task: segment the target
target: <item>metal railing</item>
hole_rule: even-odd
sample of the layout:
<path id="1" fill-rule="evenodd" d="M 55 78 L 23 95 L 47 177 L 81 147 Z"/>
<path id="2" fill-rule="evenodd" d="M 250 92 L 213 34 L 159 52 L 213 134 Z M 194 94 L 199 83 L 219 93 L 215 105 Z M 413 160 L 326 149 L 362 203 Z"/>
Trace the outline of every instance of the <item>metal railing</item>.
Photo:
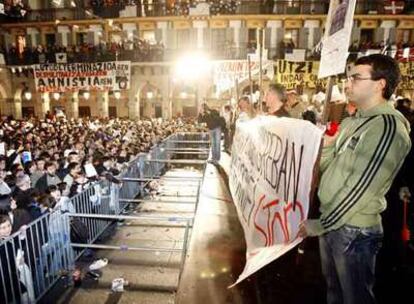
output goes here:
<path id="1" fill-rule="evenodd" d="M 68 273 L 73 270 L 75 261 L 86 248 L 149 251 L 162 251 L 176 253 L 181 253 L 180 277 L 183 269 L 193 217 L 175 217 L 145 216 L 141 215 L 133 216 L 123 214 L 128 204 L 146 202 L 150 201 L 144 195 L 144 188 L 151 180 L 158 180 L 165 170 L 169 160 L 173 161 L 171 151 L 178 149 L 186 139 L 193 145 L 195 141 L 208 140 L 208 134 L 200 133 L 184 134 L 180 133 L 172 135 L 151 149 L 148 154 L 139 154 L 121 173 L 118 177 L 122 184 L 112 183 L 106 180 L 94 183 L 87 189 L 70 199 L 67 210 L 57 210 L 42 216 L 23 229 L 0 241 L 0 303 L 36 303 L 63 276 L 69 279 Z M 117 246 L 94 244 L 111 223 L 125 219 L 130 220 L 161 221 L 183 223 L 184 233 L 181 248 L 155 247 L 130 247 L 126 245 Z M 79 219 L 87 228 L 88 236 L 85 243 L 75 243 L 71 235 L 72 223 L 73 219 Z M 199 179 L 197 185 L 197 194 L 193 203 L 197 210 L 200 187 L 203 180 Z M 158 162 L 149 160 L 162 160 L 166 162 Z M 142 199 L 136 199 L 139 194 Z M 157 203 L 163 202 L 157 199 Z"/>
<path id="2" fill-rule="evenodd" d="M 58 210 L 52 213 L 43 215 L 26 227 L 7 238 L 0 241 L 0 277 L 1 281 L 0 290 L 0 303 L 35 303 L 64 275 L 73 268 L 74 257 L 72 248 L 70 242 L 70 230 L 69 217 Z"/>
<path id="3" fill-rule="evenodd" d="M 122 13 L 128 5 L 119 1 L 114 1 L 114 5 L 110 6 L 102 6 L 96 5 L 83 8 L 79 7 L 57 8 L 49 8 L 29 11 L 23 19 L 25 21 L 43 21 L 68 20 L 77 20 L 92 19 L 98 17 L 104 18 L 131 17 L 153 17 L 176 16 L 190 15 L 197 11 L 194 6 L 178 3 L 172 7 L 161 3 L 134 5 L 132 1 L 129 10 L 129 14 Z M 208 11 L 209 15 L 243 15 L 272 14 L 328 14 L 329 0 L 290 0 L 262 1 L 258 0 L 256 1 L 242 1 L 238 4 L 231 6 L 225 5 L 227 1 L 221 3 L 211 4 L 212 1 L 205 1 L 210 3 Z M 374 12 L 381 14 L 385 13 L 384 6 L 384 1 L 370 0 L 357 0 L 357 2 L 355 14 L 368 14 Z M 404 14 L 413 10 L 413 0 L 407 0 L 405 4 Z M 22 20 L 18 19 L 19 23 Z"/>

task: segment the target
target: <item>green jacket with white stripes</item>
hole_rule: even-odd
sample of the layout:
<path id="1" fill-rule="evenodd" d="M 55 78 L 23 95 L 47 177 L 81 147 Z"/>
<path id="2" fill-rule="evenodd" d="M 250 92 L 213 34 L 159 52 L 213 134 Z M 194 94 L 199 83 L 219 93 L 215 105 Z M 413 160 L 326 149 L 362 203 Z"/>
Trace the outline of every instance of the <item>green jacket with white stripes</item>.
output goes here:
<path id="1" fill-rule="evenodd" d="M 388 102 L 365 111 L 358 111 L 354 117 L 345 119 L 341 125 L 340 132 L 334 144 L 323 148 L 320 167 L 321 175 L 318 193 L 321 204 L 320 208 L 321 216 L 319 220 L 324 232 L 338 229 L 345 225 L 350 225 L 358 227 L 369 227 L 381 224 L 380 213 L 386 209 L 386 203 L 385 196 L 411 147 L 411 143 L 409 135 L 410 129 L 409 123 L 400 112 L 396 110 Z"/>

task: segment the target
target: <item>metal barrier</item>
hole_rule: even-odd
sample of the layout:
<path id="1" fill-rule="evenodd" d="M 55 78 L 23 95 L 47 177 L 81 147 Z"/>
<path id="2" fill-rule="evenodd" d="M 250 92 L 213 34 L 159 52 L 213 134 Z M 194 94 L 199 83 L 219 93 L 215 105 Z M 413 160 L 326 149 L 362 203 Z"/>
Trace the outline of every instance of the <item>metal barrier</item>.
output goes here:
<path id="1" fill-rule="evenodd" d="M 74 248 L 83 249 L 87 248 L 121 250 L 177 252 L 181 252 L 180 277 L 183 269 L 186 254 L 189 234 L 193 224 L 194 215 L 190 217 L 144 216 L 140 215 L 134 216 L 122 214 L 129 204 L 154 203 L 173 204 L 194 204 L 194 214 L 197 209 L 202 178 L 186 177 L 180 179 L 195 180 L 197 189 L 195 195 L 187 196 L 187 198 L 194 198 L 194 201 L 184 201 L 176 194 L 177 200 L 151 200 L 146 197 L 145 186 L 153 181 L 161 179 L 176 179 L 176 177 L 163 177 L 168 165 L 180 164 L 187 165 L 205 165 L 208 154 L 208 146 L 209 142 L 207 133 L 178 133 L 172 135 L 152 148 L 147 154 L 140 154 L 132 161 L 128 165 L 117 178 L 121 181 L 122 185 L 111 184 L 107 182 L 98 183 L 72 199 L 76 212 L 68 215 L 79 219 L 87 225 L 89 234 L 88 242 L 84 244 L 76 243 L 71 244 Z M 184 232 L 183 239 L 177 242 L 182 242 L 181 248 L 135 246 L 131 247 L 125 244 L 118 246 L 99 244 L 93 244 L 111 223 L 118 220 L 122 220 L 179 222 L 183 223 Z M 192 155 L 198 154 L 202 155 L 202 159 L 177 159 L 173 157 L 187 151 L 182 149 L 194 149 Z M 180 148 L 184 144 L 196 145 L 196 148 Z"/>
<path id="2" fill-rule="evenodd" d="M 0 278 L 2 283 L 0 286 L 0 303 L 35 303 L 66 273 L 72 269 L 74 264 L 74 257 L 72 248 L 70 244 L 70 227 L 68 214 L 64 214 L 58 211 L 44 215 L 16 233 L 0 242 Z"/>
<path id="3" fill-rule="evenodd" d="M 184 265 L 189 235 L 193 222 L 193 216 L 187 217 L 170 217 L 132 216 L 123 214 L 129 204 L 144 203 L 172 203 L 195 204 L 194 213 L 197 208 L 202 178 L 183 177 L 194 182 L 197 188 L 196 195 L 186 196 L 196 199 L 190 202 L 182 200 L 176 195 L 177 200 L 151 200 L 146 197 L 145 186 L 152 181 L 162 179 L 168 164 L 204 164 L 207 148 L 179 148 L 186 142 L 192 145 L 198 141 L 200 146 L 208 143 L 208 133 L 181 133 L 172 135 L 154 147 L 146 154 L 139 154 L 117 177 L 122 184 L 112 183 L 106 180 L 94 183 L 82 192 L 71 198 L 68 203 L 73 205 L 70 213 L 59 210 L 44 215 L 20 231 L 0 241 L 0 277 L 2 284 L 0 288 L 0 303 L 35 303 L 65 274 L 74 269 L 74 261 L 81 256 L 85 248 L 151 251 L 181 252 L 180 277 Z M 181 248 L 131 247 L 126 245 L 114 246 L 94 244 L 111 223 L 125 219 L 134 220 L 177 222 L 183 223 L 184 234 Z M 81 221 L 87 229 L 88 235 L 85 243 L 71 241 L 71 231 L 74 221 Z M 175 159 L 174 156 L 186 151 L 180 149 L 189 149 L 203 156 L 204 160 Z M 172 176 L 164 180 L 179 181 L 184 179 Z"/>

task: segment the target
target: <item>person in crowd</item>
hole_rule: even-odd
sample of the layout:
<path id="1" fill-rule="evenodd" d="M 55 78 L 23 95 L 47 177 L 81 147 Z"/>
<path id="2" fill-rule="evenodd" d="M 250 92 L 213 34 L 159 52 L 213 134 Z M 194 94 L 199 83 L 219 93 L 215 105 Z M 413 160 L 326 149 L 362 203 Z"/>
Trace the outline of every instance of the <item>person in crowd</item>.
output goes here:
<path id="1" fill-rule="evenodd" d="M 43 158 L 39 158 L 33 163 L 35 163 L 35 167 L 30 175 L 32 185 L 36 185 L 36 184 L 40 177 L 41 177 L 45 174 L 45 170 L 44 165 L 45 165 L 45 161 Z"/>
<path id="2" fill-rule="evenodd" d="M 311 122 L 311 123 L 316 125 L 317 123 L 316 115 L 315 112 L 308 110 L 306 110 L 302 115 L 302 119 L 307 121 Z"/>
<path id="3" fill-rule="evenodd" d="M 316 219 L 308 219 L 300 225 L 299 237 L 319 236 L 320 251 L 323 274 L 327 283 L 327 303 L 375 303 L 373 289 L 375 277 L 376 257 L 383 238 L 383 229 L 380 215 L 386 208 L 385 195 L 411 147 L 409 123 L 388 101 L 394 92 L 400 80 L 400 71 L 396 61 L 387 55 L 376 54 L 359 58 L 350 72 L 346 86 L 346 93 L 358 108 L 356 115 L 343 121 L 339 132 L 332 136 L 325 136 L 320 167 L 321 175 L 318 192 L 321 216 Z"/>
<path id="4" fill-rule="evenodd" d="M 27 210 L 17 207 L 17 203 L 13 197 L 9 195 L 2 195 L 0 198 L 0 212 L 9 216 L 10 222 L 12 225 L 12 234 L 18 231 L 23 227 L 29 224 L 32 220 L 31 216 Z"/>
<path id="5" fill-rule="evenodd" d="M 381 292 L 379 296 L 387 294 L 381 290 L 387 290 L 389 278 L 404 272 L 410 262 L 408 253 L 412 242 L 410 238 L 403 237 L 403 233 L 404 229 L 408 229 L 411 233 L 414 231 L 413 220 L 414 209 L 411 202 L 414 194 L 414 150 L 412 146 L 401 168 L 397 174 L 386 197 L 388 204 L 387 208 L 382 214 L 384 233 L 383 245 L 378 255 L 378 261 L 377 266 L 378 276 L 377 284 L 378 288 Z M 410 133 L 411 143 L 414 139 L 414 134 L 412 116 L 412 112 L 410 108 L 411 100 L 405 100 L 401 101 L 397 98 L 397 105 L 396 109 L 401 112 L 410 123 L 411 129 Z M 405 204 L 405 198 L 410 202 Z M 405 221 L 407 226 L 403 225 Z"/>
<path id="6" fill-rule="evenodd" d="M 296 90 L 290 90 L 286 92 L 287 98 L 286 107 L 290 117 L 298 119 L 302 119 L 302 115 L 306 110 L 306 108 L 297 93 Z"/>
<path id="7" fill-rule="evenodd" d="M 222 131 L 225 127 L 225 121 L 220 115 L 218 111 L 210 108 L 206 103 L 203 103 L 198 118 L 198 123 L 206 123 L 208 129 L 209 129 L 211 144 L 211 150 L 212 156 L 211 163 L 216 164 L 220 161 L 221 143 L 221 135 Z"/>
<path id="8" fill-rule="evenodd" d="M 226 126 L 223 133 L 224 133 L 224 150 L 228 152 L 229 152 L 231 144 L 231 138 L 230 134 L 231 130 L 231 126 L 233 119 L 233 115 L 232 107 L 229 105 L 225 105 L 224 110 L 223 116 L 225 121 Z"/>
<path id="9" fill-rule="evenodd" d="M 19 276 L 16 263 L 16 258 L 17 251 L 16 246 L 14 246 L 13 242 L 9 241 L 0 245 L 0 258 L 2 262 L 0 265 L 0 272 L 3 278 L 5 278 L 2 282 L 2 288 L 0 288 L 0 303 L 19 303 L 21 300 L 21 295 L 27 291 L 26 286 L 19 280 Z M 12 233 L 12 224 L 10 219 L 8 215 L 0 213 L 0 242 L 5 239 L 9 237 Z M 19 290 L 22 292 L 15 292 Z"/>
<path id="10" fill-rule="evenodd" d="M 408 98 L 400 98 L 396 100 L 396 109 L 402 113 L 410 123 L 411 124 L 413 124 L 414 122 L 414 115 L 413 111 L 411 107 L 412 103 L 410 99 Z"/>
<path id="11" fill-rule="evenodd" d="M 267 92 L 266 93 L 265 98 L 266 106 L 268 110 L 268 114 L 279 117 L 291 117 L 286 109 L 287 95 L 286 90 L 284 86 L 279 84 L 270 84 Z"/>
<path id="12" fill-rule="evenodd" d="M 346 97 L 340 91 L 337 85 L 334 85 L 332 89 L 331 97 L 330 101 L 327 106 L 327 120 L 330 122 L 340 123 L 346 116 L 346 111 L 345 111 L 347 103 L 346 102 Z"/>
<path id="13" fill-rule="evenodd" d="M 239 99 L 238 104 L 238 114 L 236 119 L 235 120 L 236 124 L 240 122 L 248 121 L 254 117 L 254 112 L 253 107 L 248 96 L 243 96 Z"/>
<path id="14" fill-rule="evenodd" d="M 74 180 L 81 171 L 82 170 L 80 164 L 76 162 L 70 162 L 67 168 L 68 174 L 64 177 L 63 182 L 65 182 L 69 188 L 70 188 Z"/>
<path id="15" fill-rule="evenodd" d="M 57 167 L 55 162 L 50 161 L 45 164 L 45 168 L 46 172 L 41 178 L 40 177 L 36 184 L 36 188 L 41 192 L 45 192 L 48 186 L 52 185 L 56 185 L 60 183 L 61 181 L 59 177 L 58 177 L 56 173 Z"/>

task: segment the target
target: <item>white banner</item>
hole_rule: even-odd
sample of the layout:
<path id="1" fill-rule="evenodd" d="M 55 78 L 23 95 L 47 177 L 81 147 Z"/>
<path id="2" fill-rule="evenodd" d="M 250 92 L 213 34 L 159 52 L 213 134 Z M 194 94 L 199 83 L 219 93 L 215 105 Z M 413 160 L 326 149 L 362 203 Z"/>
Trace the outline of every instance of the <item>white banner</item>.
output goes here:
<path id="1" fill-rule="evenodd" d="M 293 62 L 302 62 L 306 60 L 305 58 L 306 56 L 306 49 L 293 49 L 292 52 L 286 52 L 285 55 L 285 60 Z"/>
<path id="2" fill-rule="evenodd" d="M 38 64 L 33 66 L 36 90 L 39 92 L 75 92 L 81 90 L 122 90 L 129 89 L 130 84 L 131 66 L 130 61 L 118 61 L 114 62 L 80 63 L 62 63 Z"/>
<path id="3" fill-rule="evenodd" d="M 345 72 L 346 63 L 349 52 L 348 51 L 350 43 L 356 0 L 332 0 L 330 3 L 329 11 L 325 28 L 325 33 L 322 44 L 323 44 L 322 49 L 320 67 L 318 77 L 321 78 L 330 76 L 340 74 Z"/>
<path id="4" fill-rule="evenodd" d="M 323 131 L 309 122 L 288 118 L 279 118 L 268 116 L 262 116 L 249 121 L 238 124 L 233 144 L 230 179 L 230 190 L 237 209 L 239 219 L 243 228 L 247 246 L 246 263 L 244 270 L 233 286 L 276 259 L 300 243 L 302 239 L 298 238 L 299 223 L 307 218 L 309 207 L 309 201 L 312 185 L 313 171 L 318 155 Z"/>
<path id="5" fill-rule="evenodd" d="M 216 91 L 219 93 L 232 89 L 235 85 L 236 78 L 240 84 L 241 83 L 249 78 L 249 65 L 248 60 L 228 60 L 224 61 L 218 61 L 213 63 L 213 80 L 216 87 Z M 272 78 L 274 73 L 273 68 L 274 62 L 264 59 L 262 63 L 263 67 L 262 66 L 263 72 L 268 78 Z M 259 56 L 251 56 L 250 66 L 251 72 L 252 77 L 259 74 L 260 68 Z"/>
<path id="6" fill-rule="evenodd" d="M 56 63 L 67 63 L 67 53 L 56 53 L 55 55 Z"/>

